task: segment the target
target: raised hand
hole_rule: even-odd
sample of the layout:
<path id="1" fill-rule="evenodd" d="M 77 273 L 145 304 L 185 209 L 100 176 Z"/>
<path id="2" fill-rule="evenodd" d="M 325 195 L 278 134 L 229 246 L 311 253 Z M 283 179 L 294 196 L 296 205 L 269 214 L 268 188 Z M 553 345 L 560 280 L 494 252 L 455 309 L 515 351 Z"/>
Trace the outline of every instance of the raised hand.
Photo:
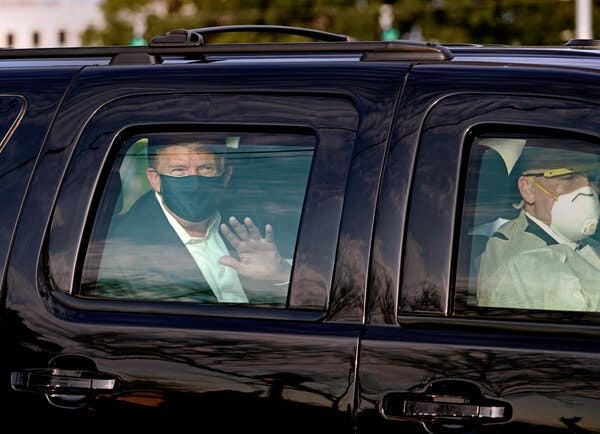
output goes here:
<path id="1" fill-rule="evenodd" d="M 237 251 L 239 260 L 231 256 L 224 256 L 219 259 L 219 263 L 233 268 L 241 276 L 256 280 L 267 281 L 274 283 L 283 283 L 289 280 L 291 267 L 289 263 L 282 259 L 273 240 L 273 228 L 268 223 L 265 227 L 265 233 L 263 237 L 254 222 L 247 216 L 241 224 L 235 217 L 229 217 L 229 223 L 231 227 L 223 223 L 220 227 L 222 234 Z"/>

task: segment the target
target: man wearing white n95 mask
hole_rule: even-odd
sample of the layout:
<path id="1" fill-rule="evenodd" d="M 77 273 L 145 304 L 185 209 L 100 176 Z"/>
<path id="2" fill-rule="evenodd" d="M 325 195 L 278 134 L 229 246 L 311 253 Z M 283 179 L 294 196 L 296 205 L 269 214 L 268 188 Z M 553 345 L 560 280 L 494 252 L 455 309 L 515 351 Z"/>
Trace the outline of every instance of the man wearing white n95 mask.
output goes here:
<path id="1" fill-rule="evenodd" d="M 599 243 L 591 237 L 596 231 L 600 217 L 600 204 L 594 175 L 600 169 L 595 155 L 564 148 L 542 147 L 534 146 L 528 141 L 515 168 L 519 174 L 517 185 L 522 201 L 514 206 L 521 210 L 517 218 L 506 223 L 490 238 L 482 255 L 477 294 L 479 306 L 572 311 L 600 311 L 600 266 Z"/>

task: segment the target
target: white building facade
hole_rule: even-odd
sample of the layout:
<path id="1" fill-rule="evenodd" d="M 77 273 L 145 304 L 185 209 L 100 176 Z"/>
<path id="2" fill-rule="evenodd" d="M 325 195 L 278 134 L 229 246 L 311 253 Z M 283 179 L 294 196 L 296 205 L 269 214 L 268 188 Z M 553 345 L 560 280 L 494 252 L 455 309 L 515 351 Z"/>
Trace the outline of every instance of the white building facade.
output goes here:
<path id="1" fill-rule="evenodd" d="M 81 36 L 88 26 L 92 25 L 98 28 L 103 27 L 103 16 L 98 1 L 79 0 L 0 0 L 0 48 L 7 48 L 75 47 L 82 45 Z"/>

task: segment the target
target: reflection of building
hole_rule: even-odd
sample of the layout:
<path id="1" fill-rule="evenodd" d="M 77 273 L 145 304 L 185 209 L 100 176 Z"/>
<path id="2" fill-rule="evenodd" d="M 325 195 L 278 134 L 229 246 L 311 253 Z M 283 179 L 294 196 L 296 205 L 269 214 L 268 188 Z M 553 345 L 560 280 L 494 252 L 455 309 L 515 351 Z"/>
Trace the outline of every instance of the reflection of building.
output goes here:
<path id="1" fill-rule="evenodd" d="M 97 1 L 89 0 L 0 0 L 0 47 L 23 48 L 73 46 L 81 46 L 81 33 L 90 25 L 102 27 L 103 17 Z"/>

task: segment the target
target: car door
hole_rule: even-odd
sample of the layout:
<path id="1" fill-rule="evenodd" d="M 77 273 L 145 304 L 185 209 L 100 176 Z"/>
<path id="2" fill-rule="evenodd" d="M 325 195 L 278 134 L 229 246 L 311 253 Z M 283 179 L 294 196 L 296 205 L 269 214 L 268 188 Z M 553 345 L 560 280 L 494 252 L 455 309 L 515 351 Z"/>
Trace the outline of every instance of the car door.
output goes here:
<path id="1" fill-rule="evenodd" d="M 93 419 L 102 426 L 112 424 L 115 416 L 134 417 L 137 425 L 148 426 L 165 419 L 198 421 L 225 429 L 241 425 L 262 430 L 349 432 L 353 419 L 356 351 L 362 320 L 368 249 L 374 206 L 362 206 L 375 200 L 387 129 L 375 128 L 391 121 L 389 108 L 396 97 L 398 81 L 383 73 L 368 80 L 355 77 L 357 91 L 349 96 L 334 69 L 315 82 L 308 73 L 289 90 L 289 77 L 245 66 L 197 65 L 178 67 L 97 67 L 84 71 L 67 96 L 51 132 L 25 204 L 6 281 L 6 307 L 14 323 L 15 342 L 10 362 L 13 400 L 22 411 L 38 410 L 50 418 Z M 236 170 L 230 183 L 238 189 L 230 199 L 243 212 L 259 211 L 280 238 L 281 253 L 293 266 L 285 301 L 235 304 L 203 303 L 98 296 L 86 290 L 95 273 L 94 245 L 101 244 L 114 220 L 145 190 L 145 144 L 156 137 L 213 137 L 235 148 Z M 357 100 L 372 116 L 360 127 Z M 352 245 L 353 251 L 336 257 L 338 246 Z M 154 258 L 165 263 L 174 259 L 167 254 Z M 164 292 L 174 289 L 163 281 Z"/>
<path id="2" fill-rule="evenodd" d="M 598 106 L 590 96 L 598 93 L 599 80 L 596 74 L 585 74 L 586 91 L 581 90 L 580 75 L 542 68 L 511 71 L 477 65 L 464 65 L 460 68 L 424 66 L 413 69 L 390 148 L 378 209 L 368 300 L 367 323 L 361 340 L 358 417 L 361 431 L 432 433 L 461 432 L 596 432 L 600 430 L 599 360 L 600 317 L 597 311 L 574 310 L 560 304 L 550 307 L 479 305 L 477 290 L 479 255 L 499 224 L 515 217 L 514 192 L 505 187 L 514 185 L 518 153 L 504 152 L 533 138 L 568 148 L 567 143 L 582 142 L 593 156 L 598 152 L 600 124 Z M 531 94 L 526 87 L 535 74 L 537 85 L 547 89 L 561 88 L 561 95 Z M 534 268 L 529 279 L 545 283 L 541 290 L 562 290 Z"/>

